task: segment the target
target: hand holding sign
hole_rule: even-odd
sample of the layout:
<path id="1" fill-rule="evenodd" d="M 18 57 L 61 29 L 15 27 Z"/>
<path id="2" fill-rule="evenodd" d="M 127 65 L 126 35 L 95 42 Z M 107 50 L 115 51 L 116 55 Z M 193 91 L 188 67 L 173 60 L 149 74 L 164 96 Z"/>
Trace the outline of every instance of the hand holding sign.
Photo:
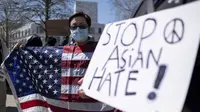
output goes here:
<path id="1" fill-rule="evenodd" d="M 200 8 L 200 2 L 195 2 L 190 4 L 168 10 L 162 11 L 137 18 L 118 22 L 106 25 L 105 29 L 102 35 L 91 61 L 85 76 L 84 81 L 82 86 L 87 95 L 98 100 L 115 107 L 128 112 L 180 112 L 184 103 L 190 81 L 199 43 L 200 16 L 195 14 Z"/>
<path id="2" fill-rule="evenodd" d="M 82 88 L 79 88 L 78 93 L 79 96 L 83 99 L 89 99 L 88 95 L 87 97 L 86 95 Z M 83 79 L 85 78 L 81 78 L 78 82 L 79 86 L 80 85 L 83 83 Z"/>

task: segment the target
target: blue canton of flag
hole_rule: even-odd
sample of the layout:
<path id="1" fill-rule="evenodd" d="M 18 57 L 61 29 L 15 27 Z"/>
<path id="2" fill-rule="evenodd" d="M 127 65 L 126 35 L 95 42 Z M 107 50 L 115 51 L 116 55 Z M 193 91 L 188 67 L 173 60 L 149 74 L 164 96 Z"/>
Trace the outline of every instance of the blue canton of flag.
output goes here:
<path id="1" fill-rule="evenodd" d="M 61 98 L 60 97 L 61 87 L 61 58 L 63 47 L 27 47 L 23 48 L 17 48 L 13 51 L 5 62 L 5 66 L 7 69 L 12 82 L 15 88 L 16 94 L 17 92 L 17 97 L 21 97 L 32 94 L 37 93 L 48 98 L 57 99 Z"/>
<path id="2" fill-rule="evenodd" d="M 59 98 L 61 89 L 60 79 L 61 75 L 61 64 L 60 66 L 61 60 L 62 48 L 58 49 L 59 48 L 54 48 L 54 49 L 46 47 L 29 47 L 27 48 L 15 49 L 10 55 L 10 57 L 5 61 L 5 65 L 10 75 L 10 77 L 16 89 L 17 95 L 19 97 L 34 93 L 39 93 L 47 97 L 54 98 L 56 99 Z M 40 52 L 39 54 L 37 53 Z"/>

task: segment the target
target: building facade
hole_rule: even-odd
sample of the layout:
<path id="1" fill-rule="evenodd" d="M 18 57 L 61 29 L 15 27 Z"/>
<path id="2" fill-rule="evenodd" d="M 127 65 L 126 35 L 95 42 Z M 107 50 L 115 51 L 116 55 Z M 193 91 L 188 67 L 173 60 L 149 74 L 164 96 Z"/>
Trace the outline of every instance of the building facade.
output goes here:
<path id="1" fill-rule="evenodd" d="M 30 22 L 17 29 L 13 31 L 12 30 L 12 34 L 10 38 L 10 44 L 9 48 L 12 48 L 16 43 L 20 42 L 25 43 L 31 36 L 36 35 L 41 37 L 44 46 L 45 44 L 45 37 L 46 35 L 42 25 L 39 20 L 38 22 L 37 22 Z M 46 28 L 48 36 L 51 37 L 55 37 L 57 41 L 56 44 L 56 45 L 60 45 L 65 38 L 69 35 L 68 20 L 49 20 L 45 22 L 47 23 L 46 24 L 47 28 Z"/>
<path id="2" fill-rule="evenodd" d="M 94 37 L 95 41 L 98 41 L 100 37 L 105 26 L 106 25 L 98 23 L 98 2 L 83 1 L 77 0 L 75 2 L 74 9 L 74 13 L 80 11 L 82 11 L 87 14 L 91 17 L 92 23 L 90 31 L 90 34 Z"/>
<path id="3" fill-rule="evenodd" d="M 6 33 L 3 27 L 1 25 L 0 27 L 0 63 L 3 61 L 8 54 L 9 52 L 9 50 L 5 42 Z M 4 38 L 4 39 L 3 40 L 3 38 Z"/>
<path id="4" fill-rule="evenodd" d="M 41 39 L 45 45 L 45 33 L 41 25 L 40 21 L 36 21 L 38 22 L 30 22 L 17 29 L 13 30 L 9 35 L 9 44 L 8 48 L 6 47 L 5 42 L 3 42 L 2 38 L 5 38 L 5 32 L 0 27 L 1 45 L 3 49 L 7 49 L 2 52 L 8 52 L 6 53 L 2 53 L 6 56 L 16 43 L 20 42 L 22 43 L 26 43 L 26 42 L 31 36 L 36 34 L 37 35 L 42 38 Z M 82 11 L 89 15 L 91 17 L 92 23 L 90 31 L 90 35 L 94 37 L 95 41 L 98 41 L 102 33 L 105 26 L 104 24 L 99 24 L 98 21 L 98 3 L 96 2 L 82 1 L 76 0 L 75 2 L 74 9 L 74 13 L 78 11 Z M 57 44 L 55 45 L 60 45 L 60 44 L 69 34 L 68 21 L 66 24 L 66 20 L 58 20 L 57 22 L 62 23 L 61 25 L 53 26 L 53 28 L 50 22 L 49 27 L 47 23 L 47 27 L 55 29 L 56 33 L 56 34 L 49 35 L 47 36 L 51 36 L 56 37 L 57 41 Z M 57 31 L 61 31 L 60 29 L 67 32 L 67 34 L 63 35 L 62 31 L 59 36 L 57 33 L 60 33 Z M 52 33 L 52 30 L 50 28 L 49 32 L 51 32 L 50 34 Z M 56 22 L 56 21 L 52 21 L 55 22 Z"/>
<path id="5" fill-rule="evenodd" d="M 41 25 L 39 25 L 39 20 L 38 23 L 32 22 L 30 22 L 26 24 L 19 28 L 12 31 L 9 39 L 9 44 L 10 42 L 9 48 L 12 49 L 15 44 L 19 42 L 23 43 L 27 43 L 25 42 L 32 36 L 36 34 L 37 35 L 44 41 L 45 34 L 43 29 Z"/>

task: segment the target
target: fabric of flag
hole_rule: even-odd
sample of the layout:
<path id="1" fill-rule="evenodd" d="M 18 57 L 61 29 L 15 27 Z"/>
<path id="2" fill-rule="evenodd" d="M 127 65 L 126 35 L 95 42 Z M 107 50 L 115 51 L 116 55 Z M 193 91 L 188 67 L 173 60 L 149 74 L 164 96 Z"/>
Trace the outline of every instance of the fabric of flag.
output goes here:
<path id="1" fill-rule="evenodd" d="M 82 112 L 86 112 L 91 111 L 96 112 L 100 111 L 107 112 L 112 112 L 116 110 L 109 106 L 99 102 L 93 99 L 84 99 L 80 98 L 77 92 L 79 88 L 78 81 L 80 79 L 84 76 L 86 70 L 91 58 L 96 45 L 90 44 L 92 45 L 78 46 L 70 46 L 48 47 L 19 47 L 14 49 L 4 63 L 12 83 L 14 89 L 11 88 L 13 92 L 16 96 L 20 106 L 23 112 Z"/>

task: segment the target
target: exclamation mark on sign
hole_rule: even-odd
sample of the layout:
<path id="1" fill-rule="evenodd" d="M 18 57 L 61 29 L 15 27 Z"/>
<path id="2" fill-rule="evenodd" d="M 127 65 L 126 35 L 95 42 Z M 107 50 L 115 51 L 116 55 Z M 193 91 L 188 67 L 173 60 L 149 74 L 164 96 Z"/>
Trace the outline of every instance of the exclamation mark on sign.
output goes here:
<path id="1" fill-rule="evenodd" d="M 165 65 L 161 65 L 160 64 L 159 69 L 154 85 L 154 86 L 155 89 L 159 89 L 160 84 L 162 81 L 163 77 L 164 77 L 167 66 Z M 156 97 L 156 93 L 154 92 L 150 92 L 148 95 L 148 99 L 150 100 L 154 100 Z"/>

